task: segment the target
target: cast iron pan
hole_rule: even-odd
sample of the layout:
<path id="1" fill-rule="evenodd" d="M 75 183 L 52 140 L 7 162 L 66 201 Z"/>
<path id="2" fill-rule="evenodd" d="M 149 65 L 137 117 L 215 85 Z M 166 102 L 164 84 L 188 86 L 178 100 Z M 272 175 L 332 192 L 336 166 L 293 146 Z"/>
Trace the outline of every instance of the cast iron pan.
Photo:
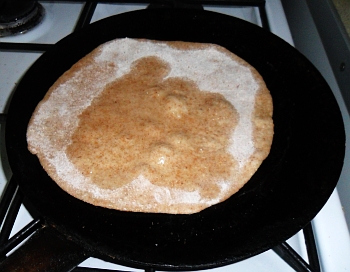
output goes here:
<path id="1" fill-rule="evenodd" d="M 10 164 L 20 188 L 39 213 L 45 218 L 48 226 L 56 229 L 71 240 L 76 242 L 90 254 L 107 260 L 135 267 L 149 265 L 157 269 L 190 270 L 210 268 L 240 261 L 269 249 L 291 237 L 312 220 L 326 202 L 336 185 L 342 168 L 345 143 L 344 129 L 340 111 L 329 87 L 316 69 L 296 50 L 273 34 L 242 20 L 202 10 L 155 9 L 131 12 L 107 18 L 65 38 L 44 55 L 29 69 L 16 90 L 10 105 L 6 128 L 6 143 Z M 106 209 L 85 203 L 72 197 L 60 189 L 48 176 L 41 166 L 37 158 L 27 151 L 26 128 L 34 108 L 57 78 L 73 64 L 100 44 L 113 39 L 123 37 L 189 41 L 220 44 L 243 58 L 256 68 L 263 77 L 273 96 L 275 132 L 271 153 L 245 187 L 226 201 L 193 215 L 176 215 L 132 213 Z"/>

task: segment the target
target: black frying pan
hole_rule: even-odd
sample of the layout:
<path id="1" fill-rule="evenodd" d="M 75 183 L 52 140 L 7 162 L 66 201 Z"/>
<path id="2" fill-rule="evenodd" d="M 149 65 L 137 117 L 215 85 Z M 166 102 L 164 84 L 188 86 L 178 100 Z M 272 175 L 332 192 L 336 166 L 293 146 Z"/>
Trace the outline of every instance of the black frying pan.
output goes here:
<path id="1" fill-rule="evenodd" d="M 137 267 L 147 265 L 160 269 L 204 269 L 236 262 L 267 250 L 291 237 L 312 220 L 326 202 L 336 185 L 342 168 L 345 145 L 344 129 L 340 112 L 330 89 L 319 73 L 304 57 L 288 44 L 265 30 L 236 18 L 200 10 L 159 10 L 155 9 L 131 12 L 107 18 L 65 38 L 41 57 L 29 70 L 19 84 L 10 104 L 6 128 L 6 144 L 11 167 L 22 191 L 35 208 L 45 219 L 49 227 L 53 227 L 93 255 L 111 261 Z M 124 212 L 92 206 L 72 197 L 60 189 L 48 176 L 41 166 L 37 158 L 27 151 L 26 128 L 34 108 L 57 78 L 73 64 L 100 44 L 118 37 L 144 38 L 160 40 L 176 40 L 214 43 L 224 46 L 250 63 L 260 72 L 272 94 L 274 107 L 275 134 L 270 154 L 250 181 L 236 194 L 226 201 L 193 215 L 148 214 Z"/>

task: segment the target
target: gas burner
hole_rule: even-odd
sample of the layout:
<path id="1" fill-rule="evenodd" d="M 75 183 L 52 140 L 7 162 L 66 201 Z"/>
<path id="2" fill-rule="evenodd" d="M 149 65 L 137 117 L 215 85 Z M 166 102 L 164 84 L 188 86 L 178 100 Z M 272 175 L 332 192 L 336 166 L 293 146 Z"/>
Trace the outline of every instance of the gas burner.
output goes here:
<path id="1" fill-rule="evenodd" d="M 5 1 L 0 5 L 0 37 L 13 36 L 13 35 L 22 34 L 28 31 L 40 23 L 44 17 L 45 11 L 41 4 L 36 1 Z"/>

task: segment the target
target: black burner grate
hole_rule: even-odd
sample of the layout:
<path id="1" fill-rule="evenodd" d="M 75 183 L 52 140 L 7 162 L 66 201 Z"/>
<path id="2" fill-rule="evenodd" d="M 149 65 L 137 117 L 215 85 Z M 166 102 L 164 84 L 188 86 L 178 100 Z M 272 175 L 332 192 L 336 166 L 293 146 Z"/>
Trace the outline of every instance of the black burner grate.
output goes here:
<path id="1" fill-rule="evenodd" d="M 36 218 L 15 235 L 9 239 L 10 234 L 20 207 L 23 202 L 24 198 L 19 190 L 16 181 L 12 178 L 9 182 L 2 196 L 0 204 L 0 224 L 2 227 L 0 233 L 0 262 L 4 260 L 9 252 L 20 244 L 39 229 L 43 227 L 44 221 L 40 218 Z M 309 262 L 307 262 L 285 242 L 272 249 L 296 271 L 315 272 L 321 271 L 316 245 L 311 223 L 309 223 L 303 230 Z M 185 4 L 192 5 L 210 5 L 243 6 L 251 6 L 258 7 L 263 28 L 270 30 L 265 7 L 265 0 L 187 0 Z M 0 49 L 9 51 L 30 52 L 44 52 L 52 47 L 54 44 L 14 43 L 4 43 L 0 42 Z M 81 13 L 76 25 L 75 31 L 89 24 L 99 1 L 86 0 L 82 13 Z M 165 4 L 168 8 L 170 6 L 176 8 L 179 4 L 183 7 L 184 2 L 176 2 L 176 0 L 156 0 L 151 4 Z M 78 272 L 96 272 L 119 271 L 115 270 L 76 267 L 73 271 Z M 125 0 L 121 1 L 115 0 L 104 0 L 103 3 L 150 3 L 150 1 L 144 0 Z M 6 121 L 6 114 L 0 114 L 0 124 L 3 125 Z M 152 268 L 145 268 L 144 272 L 155 272 L 156 270 Z M 66 2 L 75 2 L 75 0 L 63 0 Z"/>

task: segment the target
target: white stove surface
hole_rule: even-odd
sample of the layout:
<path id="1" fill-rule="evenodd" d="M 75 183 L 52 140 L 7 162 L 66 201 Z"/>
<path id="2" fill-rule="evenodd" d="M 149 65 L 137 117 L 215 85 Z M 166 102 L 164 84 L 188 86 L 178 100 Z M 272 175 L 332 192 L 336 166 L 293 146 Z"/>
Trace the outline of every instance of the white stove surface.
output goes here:
<path id="1" fill-rule="evenodd" d="M 336 189 L 325 206 L 313 221 L 313 225 L 319 252 L 322 271 L 350 271 L 350 241 L 348 229 L 342 211 L 337 191 Z M 23 35 L 4 38 L 0 38 L 0 42 L 51 43 L 55 43 L 73 31 L 76 21 L 83 7 L 83 3 L 49 2 L 41 2 L 46 11 L 46 15 L 44 21 L 34 29 Z M 0 112 L 5 113 L 7 102 L 12 92 L 22 76 L 42 53 L 28 53 L 5 51 L 0 51 Z M 246 271 L 295 271 L 284 262 L 274 251 L 270 250 L 240 262 L 230 265 L 208 270 L 213 272 Z M 293 42 L 280 0 L 267 0 L 266 5 L 271 31 L 292 45 Z M 206 6 L 205 9 L 230 15 L 241 18 L 261 26 L 258 9 L 254 7 L 224 7 Z M 94 22 L 109 16 L 133 10 L 144 9 L 147 4 L 98 4 L 91 21 Z M 95 258 L 89 258 L 79 266 L 128 271 L 145 271 L 105 262 Z M 286 242 L 307 261 L 307 256 L 303 234 L 299 232 Z M 14 234 L 33 219 L 22 205 L 20 210 L 11 235 Z M 2 169 L 0 173 L 0 193 L 4 190 L 5 185 L 12 175 L 6 160 L 2 160 Z"/>

